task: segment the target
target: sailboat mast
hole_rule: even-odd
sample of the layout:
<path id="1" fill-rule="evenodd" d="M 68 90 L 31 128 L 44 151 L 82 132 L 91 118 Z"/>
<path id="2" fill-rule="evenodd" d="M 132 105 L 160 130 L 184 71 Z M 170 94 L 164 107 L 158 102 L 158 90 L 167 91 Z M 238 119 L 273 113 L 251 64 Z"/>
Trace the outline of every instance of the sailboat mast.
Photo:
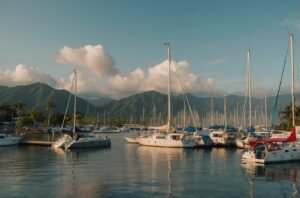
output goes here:
<path id="1" fill-rule="evenodd" d="M 249 105 L 249 124 L 251 128 L 252 126 L 252 109 L 251 104 L 252 106 L 251 101 L 251 71 L 250 56 L 250 49 L 248 49 L 247 54 L 247 65 L 248 73 L 247 71 L 248 79 L 248 89 Z"/>
<path id="2" fill-rule="evenodd" d="M 294 54 L 293 37 L 294 37 L 293 34 L 290 34 L 290 44 L 291 58 L 290 56 L 291 60 L 291 68 L 292 76 L 292 80 L 291 84 L 292 84 L 291 88 L 292 102 L 292 107 L 291 105 L 292 111 L 292 123 L 294 128 L 295 124 L 295 109 L 294 92 Z"/>
<path id="3" fill-rule="evenodd" d="M 105 113 L 105 109 L 104 111 L 104 115 L 103 119 L 104 123 L 104 126 L 106 126 L 106 122 Z"/>
<path id="4" fill-rule="evenodd" d="M 214 124 L 214 106 L 213 97 L 211 97 L 211 126 L 215 125 Z"/>
<path id="5" fill-rule="evenodd" d="M 227 105 L 226 107 L 227 103 L 226 98 L 226 92 L 224 95 L 224 130 L 227 131 Z"/>
<path id="6" fill-rule="evenodd" d="M 74 104 L 73 119 L 73 138 L 76 132 L 76 128 L 75 130 L 76 124 L 76 103 L 77 87 L 77 73 L 75 69 L 74 72 Z"/>
<path id="7" fill-rule="evenodd" d="M 267 130 L 268 126 L 268 120 L 267 107 L 267 96 L 265 96 L 265 127 Z"/>
<path id="8" fill-rule="evenodd" d="M 171 124 L 171 103 L 170 88 L 171 74 L 170 76 L 171 71 L 170 66 L 171 68 L 171 56 L 170 43 L 165 43 L 165 46 L 166 44 L 168 51 L 167 49 L 168 55 L 168 109 L 167 126 L 167 131 L 170 132 Z"/>
<path id="9" fill-rule="evenodd" d="M 183 94 L 183 101 L 184 105 L 183 114 L 183 128 L 187 127 L 186 126 L 186 112 L 185 101 L 185 97 L 184 96 L 186 95 Z"/>

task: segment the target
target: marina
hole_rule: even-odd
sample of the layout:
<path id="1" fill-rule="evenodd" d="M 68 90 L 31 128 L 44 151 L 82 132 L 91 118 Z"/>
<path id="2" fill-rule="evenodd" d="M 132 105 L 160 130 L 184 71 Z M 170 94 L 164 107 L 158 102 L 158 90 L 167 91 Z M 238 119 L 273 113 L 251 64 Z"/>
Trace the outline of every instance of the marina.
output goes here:
<path id="1" fill-rule="evenodd" d="M 175 0 L 153 1 L 128 0 L 66 1 L 48 0 L 42 2 L 34 0 L 20 1 L 0 1 L 1 46 L 0 58 L 0 198 L 61 198 L 144 198 L 193 198 L 197 197 L 212 198 L 287 198 L 300 198 L 300 65 L 299 52 L 300 24 L 300 1 L 287 0 L 283 1 L 215 1 Z"/>

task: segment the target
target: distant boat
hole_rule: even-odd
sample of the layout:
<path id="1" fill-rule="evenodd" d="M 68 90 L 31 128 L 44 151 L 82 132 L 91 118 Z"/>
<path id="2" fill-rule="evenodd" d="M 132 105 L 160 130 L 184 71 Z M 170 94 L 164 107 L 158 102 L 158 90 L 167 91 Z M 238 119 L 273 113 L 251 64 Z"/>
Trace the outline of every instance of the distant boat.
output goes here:
<path id="1" fill-rule="evenodd" d="M 210 137 L 208 136 L 210 135 L 203 135 L 199 134 L 201 135 L 194 135 L 194 138 L 196 142 L 196 146 L 200 148 L 211 148 L 212 146 L 212 142 Z"/>
<path id="2" fill-rule="evenodd" d="M 214 130 L 212 131 L 211 131 L 209 135 L 212 141 L 213 146 L 225 146 L 226 144 L 226 138 L 225 140 L 226 132 L 223 130 Z"/>
<path id="3" fill-rule="evenodd" d="M 21 137 L 11 135 L 7 134 L 0 134 L 0 146 L 5 146 L 16 145 L 20 142 L 21 138 Z"/>
<path id="4" fill-rule="evenodd" d="M 248 137 L 247 136 L 243 136 L 243 137 L 236 139 L 236 147 L 241 149 L 248 148 L 249 148 L 248 143 Z"/>
<path id="5" fill-rule="evenodd" d="M 215 146 L 235 146 L 235 141 L 236 137 L 235 136 L 235 132 L 231 132 L 230 129 L 232 128 L 228 128 L 227 119 L 227 108 L 226 93 L 224 96 L 224 127 L 218 127 L 216 130 L 212 125 L 212 129 L 209 135 L 212 141 L 212 145 Z"/>
<path id="6" fill-rule="evenodd" d="M 119 128 L 115 127 L 104 126 L 100 128 L 92 131 L 94 133 L 120 133 L 121 130 Z"/>
<path id="7" fill-rule="evenodd" d="M 138 138 L 138 143 L 141 145 L 145 146 L 164 147 L 168 147 L 191 148 L 196 147 L 196 143 L 193 137 L 190 136 L 184 133 L 176 133 L 172 132 L 171 125 L 171 107 L 170 86 L 170 66 L 171 62 L 170 57 L 170 48 L 169 44 L 167 44 L 168 48 L 168 61 L 169 65 L 168 70 L 168 110 L 167 125 L 163 126 L 159 128 L 155 129 L 156 130 L 152 135 L 141 137 Z"/>
<path id="8" fill-rule="evenodd" d="M 74 105 L 73 122 L 73 126 L 72 130 L 73 134 L 73 138 L 72 136 L 66 134 L 53 143 L 52 146 L 54 148 L 59 148 L 63 147 L 67 149 L 89 148 L 96 147 L 109 147 L 111 146 L 111 142 L 109 138 L 102 138 L 101 136 L 93 134 L 85 134 L 81 135 L 77 133 L 76 132 L 76 105 L 77 85 L 77 74 L 75 69 L 74 72 L 74 82 L 73 80 L 74 86 Z"/>

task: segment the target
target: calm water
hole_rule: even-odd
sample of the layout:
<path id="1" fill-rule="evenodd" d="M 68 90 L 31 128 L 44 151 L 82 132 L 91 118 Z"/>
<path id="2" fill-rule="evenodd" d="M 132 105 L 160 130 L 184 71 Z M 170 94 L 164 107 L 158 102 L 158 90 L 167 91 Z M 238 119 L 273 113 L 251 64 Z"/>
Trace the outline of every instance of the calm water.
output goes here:
<path id="1" fill-rule="evenodd" d="M 300 163 L 283 164 L 268 166 L 242 166 L 240 162 L 242 150 L 232 149 L 213 149 L 209 150 L 195 149 L 176 149 L 145 147 L 126 143 L 123 137 L 129 134 L 108 134 L 112 140 L 112 147 L 108 149 L 100 149 L 73 151 L 66 151 L 62 150 L 54 151 L 46 147 L 30 146 L 6 147 L 0 147 L 0 197 L 299 197 Z"/>

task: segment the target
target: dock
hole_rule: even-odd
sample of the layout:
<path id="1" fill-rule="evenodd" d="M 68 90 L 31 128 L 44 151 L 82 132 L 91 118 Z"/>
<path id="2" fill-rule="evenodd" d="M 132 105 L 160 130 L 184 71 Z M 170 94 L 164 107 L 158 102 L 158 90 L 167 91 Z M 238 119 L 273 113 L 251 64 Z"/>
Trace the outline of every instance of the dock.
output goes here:
<path id="1" fill-rule="evenodd" d="M 51 146 L 52 144 L 52 142 L 46 141 L 37 141 L 27 140 L 23 140 L 19 143 L 22 145 L 28 145 L 43 146 Z"/>

